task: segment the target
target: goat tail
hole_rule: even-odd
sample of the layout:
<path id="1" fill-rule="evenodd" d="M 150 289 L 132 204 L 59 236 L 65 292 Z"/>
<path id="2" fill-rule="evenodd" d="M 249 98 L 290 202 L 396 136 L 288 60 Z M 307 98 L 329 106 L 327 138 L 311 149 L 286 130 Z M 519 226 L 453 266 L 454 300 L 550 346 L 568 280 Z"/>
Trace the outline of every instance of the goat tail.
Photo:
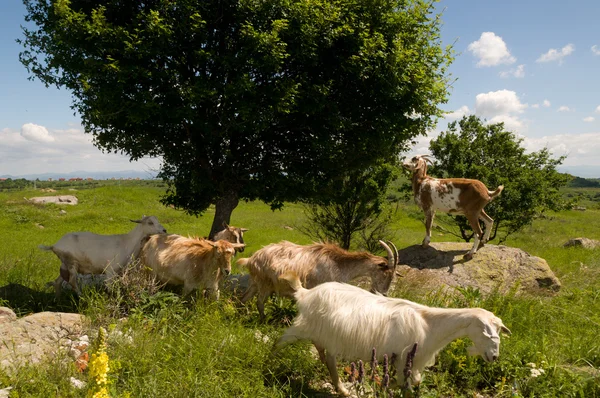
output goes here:
<path id="1" fill-rule="evenodd" d="M 39 244 L 41 245 L 38 245 L 38 248 L 45 251 L 51 251 L 53 250 L 53 246 L 49 246 L 43 245 Z"/>
<path id="2" fill-rule="evenodd" d="M 290 289 L 294 292 L 294 295 L 297 299 L 299 294 L 301 295 L 303 292 L 308 291 L 302 285 L 300 280 L 298 276 L 294 271 L 288 271 L 277 278 L 282 282 L 288 285 Z"/>
<path id="3" fill-rule="evenodd" d="M 249 263 L 249 258 L 241 258 L 236 261 L 236 264 L 243 267 L 247 267 L 248 261 Z"/>
<path id="4" fill-rule="evenodd" d="M 491 200 L 500 195 L 501 192 L 503 191 L 504 187 L 505 186 L 501 185 L 500 186 L 499 185 L 495 191 L 488 191 L 489 197 L 490 195 L 490 200 Z"/>

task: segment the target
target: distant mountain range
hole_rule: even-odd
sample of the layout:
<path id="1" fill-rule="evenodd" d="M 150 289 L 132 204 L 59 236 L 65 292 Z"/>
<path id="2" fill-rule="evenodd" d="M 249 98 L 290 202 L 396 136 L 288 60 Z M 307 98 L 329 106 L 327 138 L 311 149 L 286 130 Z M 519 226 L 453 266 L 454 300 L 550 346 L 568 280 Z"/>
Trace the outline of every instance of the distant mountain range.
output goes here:
<path id="1" fill-rule="evenodd" d="M 27 174 L 21 175 L 0 175 L 0 178 L 4 178 L 19 179 L 23 178 L 29 180 L 33 180 L 38 179 L 42 181 L 52 178 L 54 180 L 61 178 L 69 179 L 70 178 L 92 178 L 98 180 L 104 180 L 113 178 L 132 178 L 149 179 L 156 178 L 156 172 L 152 171 L 123 170 L 121 171 L 77 171 L 66 173 L 55 173 L 51 172 L 47 173 Z"/>

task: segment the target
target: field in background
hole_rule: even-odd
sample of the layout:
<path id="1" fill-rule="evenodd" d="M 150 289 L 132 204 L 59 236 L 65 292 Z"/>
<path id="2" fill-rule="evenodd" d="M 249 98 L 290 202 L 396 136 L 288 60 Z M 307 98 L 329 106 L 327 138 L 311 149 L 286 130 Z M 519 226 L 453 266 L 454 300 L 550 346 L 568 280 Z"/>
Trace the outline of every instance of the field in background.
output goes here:
<path id="1" fill-rule="evenodd" d="M 600 397 L 600 251 L 561 247 L 568 239 L 581 236 L 600 240 L 600 189 L 578 188 L 564 192 L 578 198 L 586 210 L 547 214 L 521 232 L 511 237 L 504 243 L 545 259 L 564 285 L 556 297 L 482 296 L 476 289 L 464 291 L 459 297 L 448 297 L 436 291 L 408 292 L 397 286 L 393 294 L 431 305 L 485 307 L 500 316 L 513 332 L 513 337 L 503 339 L 500 360 L 492 365 L 466 356 L 465 341 L 459 340 L 442 352 L 435 367 L 425 374 L 421 394 L 426 397 L 455 396 L 558 396 Z M 299 344 L 274 357 L 268 355 L 273 343 L 296 311 L 289 300 L 273 299 L 267 307 L 268 323 L 259 323 L 254 304 L 244 308 L 226 297 L 218 303 L 185 302 L 176 294 L 166 292 L 153 297 L 144 297 L 128 312 L 129 320 L 120 327 L 127 329 L 135 341 L 132 346 L 109 344 L 113 396 L 151 397 L 316 396 L 328 392 L 322 385 L 328 379 L 326 369 L 311 355 L 308 344 Z M 213 208 L 198 218 L 161 205 L 158 199 L 166 188 L 158 181 L 112 181 L 104 184 L 79 185 L 74 192 L 69 185 L 51 194 L 75 194 L 80 202 L 77 206 L 36 205 L 26 202 L 23 197 L 50 195 L 33 189 L 0 191 L 0 289 L 7 286 L 19 287 L 0 304 L 11 307 L 20 315 L 45 310 L 84 312 L 94 320 L 94 326 L 116 327 L 120 315 L 114 312 L 116 298 L 99 291 L 87 291 L 81 299 L 66 294 L 58 303 L 45 285 L 57 276 L 59 261 L 54 255 L 37 249 L 38 244 L 53 245 L 64 233 L 82 230 L 104 233 L 126 233 L 135 226 L 127 220 L 155 214 L 170 233 L 205 236 L 210 229 Z M 247 228 L 245 257 L 267 244 L 285 239 L 299 243 L 310 243 L 310 239 L 297 231 L 296 226 L 303 222 L 302 206 L 288 203 L 282 211 L 272 212 L 267 205 L 257 202 L 243 203 L 234 211 L 231 224 Z M 10 385 L 19 396 L 84 396 L 85 392 L 70 387 L 68 379 L 72 376 L 85 380 L 87 375 L 78 374 L 73 366 L 53 364 L 41 372 L 32 368 L 23 369 L 16 377 L 0 373 L 0 388 Z M 423 216 L 410 201 L 399 201 L 391 230 L 395 233 L 389 238 L 400 248 L 420 243 L 424 233 Z M 453 236 L 435 231 L 431 241 L 459 240 Z M 545 371 L 533 378 L 531 363 Z M 390 198 L 399 197 L 392 191 Z"/>

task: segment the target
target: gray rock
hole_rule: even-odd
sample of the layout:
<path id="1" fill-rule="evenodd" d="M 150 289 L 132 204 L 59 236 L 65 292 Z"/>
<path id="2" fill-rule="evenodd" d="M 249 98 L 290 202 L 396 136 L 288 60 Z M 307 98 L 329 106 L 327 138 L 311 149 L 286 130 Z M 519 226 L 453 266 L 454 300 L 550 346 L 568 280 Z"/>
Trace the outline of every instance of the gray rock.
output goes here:
<path id="1" fill-rule="evenodd" d="M 580 238 L 575 238 L 571 239 L 562 246 L 565 247 L 581 247 L 587 249 L 593 249 L 599 247 L 600 247 L 600 241 L 586 238 L 584 237 L 578 237 Z"/>
<path id="2" fill-rule="evenodd" d="M 250 285 L 251 281 L 251 278 L 249 274 L 232 274 L 227 276 L 223 283 L 222 290 L 239 297 L 243 296 L 246 291 Z"/>
<path id="3" fill-rule="evenodd" d="M 17 319 L 17 317 L 13 310 L 7 307 L 0 307 L 0 324 L 5 323 L 11 322 Z"/>
<path id="4" fill-rule="evenodd" d="M 38 363 L 49 357 L 53 357 L 62 353 L 66 357 L 72 346 L 72 342 L 80 337 L 88 323 L 86 317 L 80 314 L 67 313 L 41 312 L 17 319 L 11 322 L 0 323 L 0 368 L 9 373 L 16 372 L 21 365 Z"/>
<path id="5" fill-rule="evenodd" d="M 70 195 L 60 195 L 58 196 L 52 196 L 34 197 L 27 199 L 27 201 L 40 204 L 44 204 L 51 203 L 59 204 L 78 205 L 78 200 L 76 196 Z"/>
<path id="6" fill-rule="evenodd" d="M 520 249 L 503 246 L 487 245 L 479 249 L 471 260 L 466 260 L 462 257 L 471 249 L 472 243 L 461 243 L 443 242 L 441 243 L 431 243 L 429 247 L 423 248 L 419 245 L 411 246 L 399 251 L 399 264 L 396 272 L 398 276 L 397 282 L 407 288 L 425 291 L 443 286 L 448 287 L 470 287 L 478 288 L 482 293 L 489 293 L 495 290 L 504 293 L 514 288 L 518 293 L 551 294 L 560 290 L 561 284 L 544 259 L 531 255 Z"/>

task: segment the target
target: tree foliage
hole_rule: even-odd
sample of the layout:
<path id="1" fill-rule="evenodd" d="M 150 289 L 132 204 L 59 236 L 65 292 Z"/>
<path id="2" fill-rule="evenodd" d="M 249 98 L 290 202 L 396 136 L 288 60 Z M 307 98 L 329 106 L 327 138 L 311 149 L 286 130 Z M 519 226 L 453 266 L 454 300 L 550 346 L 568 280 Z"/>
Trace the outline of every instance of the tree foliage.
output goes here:
<path id="1" fill-rule="evenodd" d="M 430 149 L 436 160 L 430 174 L 440 177 L 460 177 L 477 179 L 485 183 L 491 191 L 500 185 L 504 185 L 503 193 L 485 207 L 485 212 L 495 220 L 491 238 L 495 238 L 498 231 L 502 231 L 501 241 L 505 240 L 507 236 L 521 229 L 532 222 L 534 218 L 548 210 L 558 211 L 569 205 L 558 190 L 569 182 L 570 175 L 559 173 L 555 168 L 564 162 L 565 156 L 554 158 L 547 148 L 527 154 L 522 144 L 523 139 L 506 130 L 503 123 L 487 124 L 476 116 L 465 116 L 461 121 L 449 123 L 447 131 L 442 133 L 430 143 Z M 468 241 L 473 235 L 465 216 L 452 216 L 459 227 L 463 238 Z"/>
<path id="2" fill-rule="evenodd" d="M 161 176 L 170 184 L 163 202 L 199 215 L 211 204 L 217 204 L 212 233 L 228 219 L 240 200 L 261 200 L 276 208 L 286 201 L 318 198 L 331 182 L 384 161 L 390 162 L 413 139 L 431 126 L 447 96 L 447 67 L 451 59 L 451 50 L 442 48 L 439 34 L 440 16 L 432 14 L 432 2 L 419 0 L 272 0 L 24 0 L 27 10 L 21 61 L 41 82 L 70 90 L 74 97 L 73 108 L 80 116 L 86 132 L 93 134 L 95 144 L 105 151 L 123 152 L 135 160 L 145 156 L 162 156 Z"/>
<path id="3" fill-rule="evenodd" d="M 389 223 L 391 213 L 385 210 L 386 193 L 388 185 L 397 175 L 397 169 L 390 165 L 382 165 L 351 173 L 343 179 L 336 181 L 328 188 L 332 191 L 322 197 L 329 199 L 305 205 L 306 223 L 299 227 L 300 231 L 317 240 L 335 242 L 345 249 L 350 249 L 352 242 L 356 240 L 356 234 L 360 233 L 362 246 L 370 251 L 377 251 L 380 247 L 378 240 L 390 238 L 382 235 L 387 233 L 386 227 Z"/>

